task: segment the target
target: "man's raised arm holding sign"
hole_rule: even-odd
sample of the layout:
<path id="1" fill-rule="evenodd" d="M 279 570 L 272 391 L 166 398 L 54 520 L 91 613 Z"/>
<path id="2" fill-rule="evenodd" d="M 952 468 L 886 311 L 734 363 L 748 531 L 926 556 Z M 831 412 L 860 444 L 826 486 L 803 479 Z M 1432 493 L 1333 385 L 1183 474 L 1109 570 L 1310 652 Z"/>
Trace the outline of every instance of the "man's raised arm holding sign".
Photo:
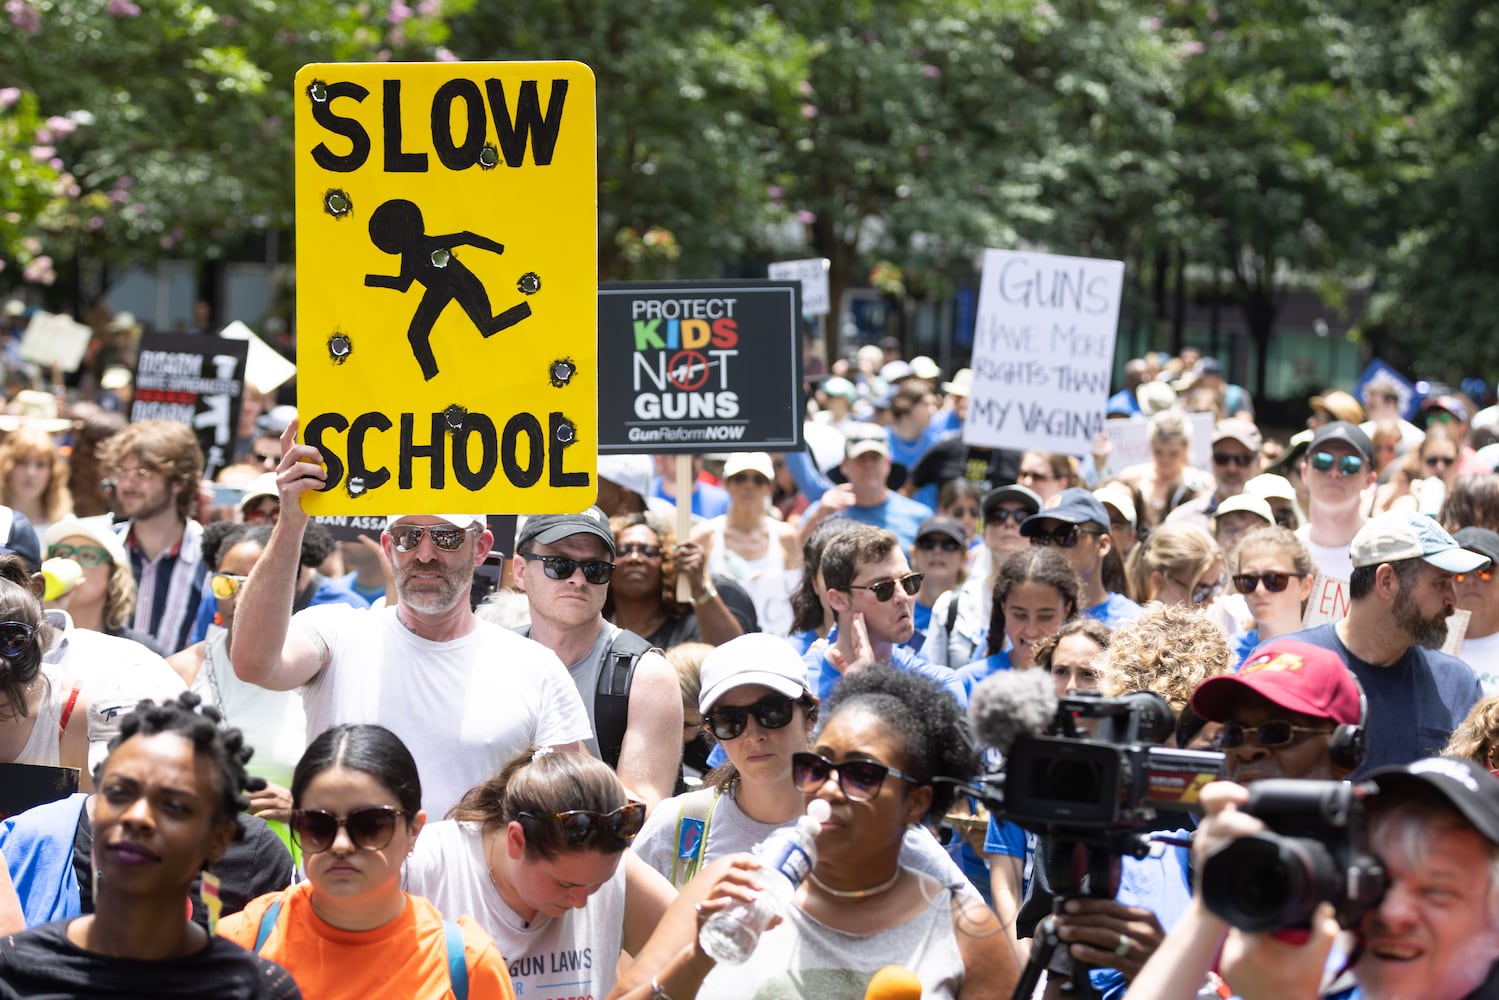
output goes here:
<path id="1" fill-rule="evenodd" d="M 256 627 L 234 630 L 232 657 L 239 678 L 276 690 L 299 689 L 307 714 L 309 739 L 331 726 L 346 723 L 378 723 L 394 731 L 411 750 L 423 775 L 423 808 L 430 814 L 443 815 L 469 788 L 489 778 L 505 760 L 530 744 L 579 747 L 591 736 L 586 710 L 571 680 L 555 654 L 536 643 L 476 618 L 468 603 L 472 571 L 488 554 L 492 538 L 482 514 L 390 515 L 380 542 L 396 573 L 394 606 L 368 611 L 342 606 L 318 606 L 290 615 L 302 537 L 309 519 L 301 504 L 301 496 L 325 482 L 320 452 L 295 440 L 296 422 L 284 432 L 277 481 L 283 509 L 269 544 L 240 594 L 239 616 Z"/>

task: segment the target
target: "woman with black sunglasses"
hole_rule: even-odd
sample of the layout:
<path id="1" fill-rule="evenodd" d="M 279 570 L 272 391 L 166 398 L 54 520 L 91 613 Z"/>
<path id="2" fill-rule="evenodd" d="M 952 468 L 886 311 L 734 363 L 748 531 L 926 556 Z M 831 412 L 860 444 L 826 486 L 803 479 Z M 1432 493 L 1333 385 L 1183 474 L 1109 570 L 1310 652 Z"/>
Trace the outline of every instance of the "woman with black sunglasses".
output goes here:
<path id="1" fill-rule="evenodd" d="M 638 961 L 624 973 L 612 997 L 732 1000 L 760 996 L 864 996 L 874 974 L 885 966 L 901 966 L 919 979 L 924 998 L 1008 998 L 1018 979 L 1018 970 L 994 914 L 975 895 L 903 864 L 903 849 L 908 833 L 923 821 L 943 815 L 954 798 L 953 779 L 965 778 L 978 768 L 977 752 L 968 741 L 953 737 L 962 725 L 961 711 L 951 697 L 924 676 L 875 665 L 846 678 L 833 693 L 829 715 L 809 749 L 793 754 L 790 773 L 803 805 L 818 797 L 832 810 L 817 839 L 817 861 L 781 922 L 763 933 L 751 958 L 742 965 L 716 966 L 696 942 L 700 920 L 752 893 L 742 857 L 724 860 L 698 877 L 713 884 L 707 899 L 694 906 L 691 887 L 670 910 Z"/>
<path id="2" fill-rule="evenodd" d="M 79 769 L 81 789 L 91 791 L 88 732 L 89 698 L 80 681 L 44 668 L 43 655 L 55 634 L 51 626 L 44 623 L 41 608 L 32 594 L 16 583 L 0 577 L 0 761 Z"/>
<path id="3" fill-rule="evenodd" d="M 401 865 L 413 849 L 427 817 L 421 809 L 421 786 L 414 759 L 401 740 L 383 726 L 338 725 L 317 736 L 298 762 L 292 781 L 291 831 L 302 852 L 308 882 L 254 900 L 240 913 L 222 920 L 219 933 L 287 968 L 308 997 L 359 998 L 386 996 L 431 1000 L 459 995 L 461 983 L 471 998 L 514 998 L 504 961 L 488 935 L 468 916 L 447 922 L 432 902 L 401 890 Z"/>
<path id="4" fill-rule="evenodd" d="M 1231 641 L 1232 661 L 1237 669 L 1257 646 L 1269 640 L 1302 630 L 1305 605 L 1311 594 L 1316 570 L 1306 546 L 1291 530 L 1275 525 L 1255 529 L 1243 536 L 1237 549 L 1235 573 L 1232 579 L 1236 592 L 1242 595 L 1253 620 L 1252 628 L 1233 637 Z"/>
<path id="5" fill-rule="evenodd" d="M 631 799 L 612 769 L 587 753 L 533 747 L 510 760 L 495 777 L 469 791 L 444 821 L 429 824 L 406 866 L 406 889 L 432 900 L 444 913 L 470 913 L 493 938 L 509 966 L 518 997 L 549 996 L 558 983 L 567 983 L 566 995 L 603 997 L 613 985 L 618 955 L 638 952 L 676 894 L 669 883 L 627 849 L 645 818 L 645 804 Z"/>

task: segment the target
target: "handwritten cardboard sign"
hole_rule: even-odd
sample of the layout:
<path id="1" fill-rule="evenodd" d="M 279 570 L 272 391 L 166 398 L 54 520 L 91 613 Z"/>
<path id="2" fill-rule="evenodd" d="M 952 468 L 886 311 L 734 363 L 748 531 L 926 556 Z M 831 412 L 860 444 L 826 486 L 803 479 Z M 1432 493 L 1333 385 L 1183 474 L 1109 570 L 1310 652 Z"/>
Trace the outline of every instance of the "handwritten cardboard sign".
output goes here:
<path id="1" fill-rule="evenodd" d="M 597 225 L 595 91 L 592 71 L 577 62 L 495 63 L 457 62 L 424 64 L 322 64 L 303 67 L 295 84 L 299 408 L 304 440 L 324 453 L 327 488 L 303 499 L 309 514 L 366 515 L 463 511 L 577 512 L 593 501 L 597 427 Z"/>
<path id="2" fill-rule="evenodd" d="M 1088 454 L 1093 438 L 1102 430 L 1110 382 L 1123 275 L 1123 262 L 1028 252 L 989 249 L 985 252 L 971 366 L 974 377 L 963 438 L 970 445 L 1040 450 L 1082 456 Z"/>

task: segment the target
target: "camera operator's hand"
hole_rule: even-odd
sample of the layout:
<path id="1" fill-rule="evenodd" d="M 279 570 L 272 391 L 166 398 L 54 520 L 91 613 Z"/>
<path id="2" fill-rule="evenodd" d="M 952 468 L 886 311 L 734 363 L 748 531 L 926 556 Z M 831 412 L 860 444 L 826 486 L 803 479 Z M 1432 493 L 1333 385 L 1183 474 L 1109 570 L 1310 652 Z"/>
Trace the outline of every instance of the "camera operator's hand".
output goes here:
<path id="1" fill-rule="evenodd" d="M 1131 981 L 1163 941 L 1165 932 L 1154 913 L 1146 908 L 1123 904 L 1113 900 L 1075 899 L 1067 902 L 1057 920 L 1058 935 L 1068 946 L 1068 953 L 1075 959 L 1097 967 L 1117 969 Z"/>
<path id="2" fill-rule="evenodd" d="M 1222 977 L 1236 995 L 1248 1000 L 1311 1000 L 1319 995 L 1328 955 L 1340 931 L 1333 906 L 1323 901 L 1313 915 L 1310 935 L 1303 944 L 1291 943 L 1274 934 L 1250 934 L 1231 929 L 1224 942 L 1219 967 Z"/>
<path id="3" fill-rule="evenodd" d="M 1249 800 L 1249 790 L 1243 786 L 1227 781 L 1217 781 L 1207 785 L 1201 790 L 1200 801 L 1205 813 L 1192 837 L 1192 863 L 1195 871 L 1202 871 L 1207 857 L 1219 848 L 1233 840 L 1253 834 L 1263 832 L 1266 828 L 1264 822 L 1238 809 Z"/>

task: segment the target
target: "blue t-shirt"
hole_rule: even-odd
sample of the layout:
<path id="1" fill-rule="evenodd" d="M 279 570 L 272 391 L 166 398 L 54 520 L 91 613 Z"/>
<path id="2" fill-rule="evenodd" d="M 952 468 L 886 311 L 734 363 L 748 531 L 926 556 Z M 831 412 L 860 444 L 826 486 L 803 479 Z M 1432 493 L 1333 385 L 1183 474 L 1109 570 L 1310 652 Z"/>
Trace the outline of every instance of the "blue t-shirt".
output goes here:
<path id="1" fill-rule="evenodd" d="M 345 604 L 358 608 L 368 608 L 372 603 L 353 586 L 355 573 L 335 578 L 321 577 L 309 602 L 308 607 L 326 604 Z M 190 638 L 190 643 L 202 642 L 208 635 L 218 612 L 218 604 L 210 589 L 205 588 L 198 608 Z"/>
<path id="2" fill-rule="evenodd" d="M 922 522 L 934 516 L 932 508 L 890 490 L 883 502 L 874 506 L 850 506 L 838 512 L 837 516 L 844 517 L 857 522 L 889 530 L 897 536 L 903 550 L 909 552 L 914 544 L 917 530 Z M 810 520 L 820 508 L 820 501 L 806 511 L 803 519 Z"/>
<path id="3" fill-rule="evenodd" d="M 914 439 L 906 439 L 898 436 L 892 426 L 885 429 L 891 453 L 891 461 L 902 465 L 908 470 L 914 469 L 916 464 L 939 439 L 940 435 L 928 426 Z"/>
<path id="4" fill-rule="evenodd" d="M 891 652 L 890 662 L 895 668 L 918 673 L 931 679 L 951 694 L 961 707 L 966 709 L 968 704 L 967 694 L 953 671 L 943 666 L 934 665 L 911 650 L 903 646 L 895 646 Z M 809 650 L 802 658 L 808 670 L 808 685 L 821 702 L 827 699 L 842 676 L 828 661 L 824 649 Z M 836 626 L 828 635 L 829 647 L 837 641 Z"/>
<path id="5" fill-rule="evenodd" d="M 1142 614 L 1143 608 L 1138 604 L 1120 594 L 1110 592 L 1104 602 L 1087 609 L 1085 613 L 1090 617 L 1100 621 L 1112 629 L 1124 622 L 1134 620 Z"/>
<path id="6" fill-rule="evenodd" d="M 1288 640 L 1302 641 L 1334 651 L 1342 658 L 1362 686 L 1368 705 L 1366 736 L 1368 751 L 1365 761 L 1352 777 L 1356 779 L 1378 767 L 1408 764 L 1421 759 L 1439 755 L 1453 731 L 1483 694 L 1477 675 L 1463 661 L 1439 651 L 1416 646 L 1410 647 L 1400 660 L 1388 666 L 1374 666 L 1356 657 L 1340 640 L 1332 623 L 1282 637 Z"/>
<path id="7" fill-rule="evenodd" d="M 1169 933 L 1189 907 L 1191 900 L 1188 848 L 1167 844 L 1159 855 L 1140 858 L 1126 856 L 1121 859 L 1120 889 L 1115 898 L 1118 903 L 1147 909 L 1155 914 L 1163 929 Z M 1129 985 L 1120 971 L 1113 969 L 1096 969 L 1089 973 L 1092 984 L 1106 1000 L 1121 1000 Z M 1184 829 L 1165 834 L 1174 839 L 1188 839 L 1193 831 Z"/>
<path id="8" fill-rule="evenodd" d="M 917 602 L 913 603 L 913 615 L 914 631 L 912 637 L 902 645 L 919 652 L 926 639 L 926 634 L 931 621 L 932 606 Z"/>
<path id="9" fill-rule="evenodd" d="M 1237 673 L 1252 652 L 1260 643 L 1257 628 L 1234 636 L 1229 639 L 1231 655 L 1232 671 Z"/>
<path id="10" fill-rule="evenodd" d="M 982 681 L 994 673 L 1004 670 L 1009 670 L 1012 666 L 1008 651 L 1001 650 L 992 655 L 963 666 L 955 671 L 966 692 L 971 698 L 974 688 Z"/>
<path id="11" fill-rule="evenodd" d="M 1134 391 L 1129 389 L 1123 389 L 1107 398 L 1105 410 L 1106 414 L 1125 414 L 1131 416 L 1143 416 L 1143 412 L 1139 404 Z"/>

